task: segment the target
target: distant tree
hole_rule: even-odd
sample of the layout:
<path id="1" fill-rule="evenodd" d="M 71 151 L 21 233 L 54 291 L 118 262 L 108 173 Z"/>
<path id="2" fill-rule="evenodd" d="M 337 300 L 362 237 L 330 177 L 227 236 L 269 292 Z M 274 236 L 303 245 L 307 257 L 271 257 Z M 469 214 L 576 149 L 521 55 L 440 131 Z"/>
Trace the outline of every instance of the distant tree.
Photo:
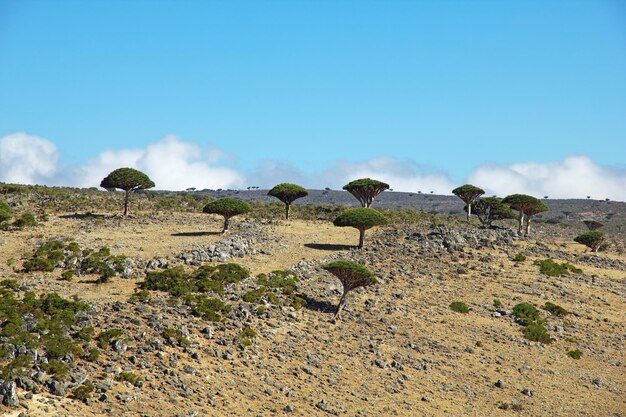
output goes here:
<path id="1" fill-rule="evenodd" d="M 470 184 L 466 184 L 452 190 L 452 193 L 458 197 L 466 204 L 467 212 L 467 221 L 470 222 L 472 205 L 476 199 L 485 193 L 485 191 L 478 187 L 474 186 Z"/>
<path id="2" fill-rule="evenodd" d="M 358 248 L 362 248 L 364 243 L 365 231 L 375 226 L 383 225 L 387 224 L 388 220 L 383 214 L 376 210 L 371 208 L 350 208 L 343 211 L 334 221 L 334 225 L 340 227 L 353 227 L 359 230 L 359 243 Z"/>
<path id="3" fill-rule="evenodd" d="M 2 200 L 0 200 L 0 223 L 11 219 L 12 217 L 12 211 L 9 205 L 6 201 Z"/>
<path id="4" fill-rule="evenodd" d="M 248 203 L 238 199 L 230 197 L 225 197 L 209 203 L 204 206 L 203 211 L 204 213 L 220 215 L 224 217 L 224 221 L 222 233 L 227 233 L 229 226 L 229 221 L 232 217 L 250 212 L 252 208 Z"/>
<path id="5" fill-rule="evenodd" d="M 363 178 L 352 181 L 342 188 L 350 193 L 361 203 L 362 207 L 369 208 L 377 195 L 390 188 L 389 185 L 380 181 L 368 178 Z"/>
<path id="6" fill-rule="evenodd" d="M 605 225 L 603 223 L 593 220 L 584 220 L 583 222 L 590 231 L 593 231 L 601 228 Z"/>
<path id="7" fill-rule="evenodd" d="M 336 276 L 341 282 L 343 286 L 343 292 L 335 313 L 334 318 L 338 319 L 342 310 L 345 305 L 348 292 L 356 288 L 372 285 L 378 283 L 373 273 L 363 266 L 356 262 L 345 260 L 337 260 L 321 266 L 326 270 Z"/>
<path id="8" fill-rule="evenodd" d="M 523 230 L 524 218 L 526 211 L 530 210 L 538 205 L 537 204 L 541 201 L 536 198 L 529 195 L 521 194 L 513 194 L 506 197 L 502 200 L 502 203 L 509 205 L 510 208 L 519 212 L 518 223 L 518 234 L 521 235 Z"/>
<path id="9" fill-rule="evenodd" d="M 595 230 L 596 231 L 589 231 L 579 235 L 573 240 L 576 242 L 585 245 L 590 248 L 593 252 L 597 252 L 605 242 L 605 237 L 603 232 Z"/>
<path id="10" fill-rule="evenodd" d="M 508 205 L 502 203 L 502 200 L 496 197 L 485 197 L 477 200 L 473 206 L 473 211 L 483 225 L 489 227 L 492 225 L 493 221 L 507 219 L 511 219 L 515 218 L 515 214 Z M 464 209 L 467 210 L 467 205 Z"/>
<path id="11" fill-rule="evenodd" d="M 537 199 L 536 203 L 534 205 L 530 206 L 525 210 L 526 220 L 525 235 L 528 236 L 530 235 L 530 228 L 532 217 L 537 214 L 543 212 L 548 211 L 549 207 L 542 201 Z"/>
<path id="12" fill-rule="evenodd" d="M 155 184 L 147 175 L 140 171 L 130 168 L 120 168 L 111 172 L 101 181 L 100 186 L 108 190 L 113 190 L 117 188 L 124 190 L 125 194 L 124 205 L 124 216 L 127 216 L 129 204 L 129 193 L 132 191 L 147 189 L 154 187 Z"/>
<path id="13" fill-rule="evenodd" d="M 268 195 L 272 196 L 277 198 L 285 204 L 285 218 L 289 220 L 290 205 L 296 200 L 300 198 L 304 197 L 308 195 L 308 191 L 304 188 L 298 185 L 289 183 L 281 183 L 269 190 Z"/>

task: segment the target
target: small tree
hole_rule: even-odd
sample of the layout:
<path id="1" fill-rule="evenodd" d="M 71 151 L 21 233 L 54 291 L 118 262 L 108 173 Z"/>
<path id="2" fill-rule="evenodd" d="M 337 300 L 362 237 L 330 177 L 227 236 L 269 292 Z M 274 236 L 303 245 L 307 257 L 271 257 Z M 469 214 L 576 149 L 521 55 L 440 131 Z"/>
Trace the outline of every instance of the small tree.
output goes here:
<path id="1" fill-rule="evenodd" d="M 129 193 L 133 191 L 152 188 L 155 184 L 148 176 L 140 171 L 130 168 L 120 168 L 111 172 L 101 182 L 100 186 L 108 190 L 112 190 L 118 188 L 125 191 L 124 206 L 124 216 L 127 216 L 129 204 Z"/>
<path id="2" fill-rule="evenodd" d="M 590 231 L 593 231 L 601 228 L 605 225 L 603 223 L 593 220 L 584 220 L 583 222 Z"/>
<path id="3" fill-rule="evenodd" d="M 251 211 L 252 207 L 248 203 L 238 199 L 229 197 L 225 197 L 206 204 L 203 209 L 203 213 L 216 214 L 224 216 L 224 221 L 222 233 L 226 233 L 228 230 L 230 218 L 237 215 L 244 214 Z"/>
<path id="4" fill-rule="evenodd" d="M 548 211 L 549 207 L 542 201 L 537 198 L 535 204 L 530 206 L 526 208 L 525 213 L 527 218 L 526 221 L 525 234 L 526 236 L 530 235 L 530 226 L 532 217 L 537 214 L 543 212 Z"/>
<path id="5" fill-rule="evenodd" d="M 485 193 L 485 191 L 478 187 L 469 184 L 465 184 L 452 190 L 452 193 L 461 199 L 466 205 L 467 217 L 467 221 L 470 222 L 472 205 L 476 199 Z"/>
<path id="6" fill-rule="evenodd" d="M 502 200 L 496 197 L 484 197 L 486 198 L 481 198 L 476 201 L 473 206 L 473 211 L 484 226 L 491 227 L 493 221 L 507 219 L 511 219 L 515 218 L 515 214 L 508 205 L 502 203 Z M 464 207 L 467 211 L 468 206 Z"/>
<path id="7" fill-rule="evenodd" d="M 321 267 L 333 274 L 341 281 L 343 288 L 343 292 L 335 313 L 334 318 L 338 319 L 342 310 L 345 305 L 346 299 L 348 292 L 356 288 L 372 285 L 377 283 L 377 281 L 374 274 L 366 268 L 358 263 L 346 260 L 338 260 L 326 264 Z"/>
<path id="8" fill-rule="evenodd" d="M 369 208 L 373 202 L 376 196 L 377 196 L 385 190 L 389 189 L 389 185 L 380 181 L 368 178 L 354 180 L 346 185 L 342 188 L 350 193 L 361 203 L 362 207 Z"/>
<path id="9" fill-rule="evenodd" d="M 375 209 L 367 208 L 350 208 L 345 210 L 334 220 L 333 225 L 340 227 L 353 227 L 359 230 L 360 233 L 359 238 L 359 243 L 358 248 L 362 248 L 364 243 L 365 231 L 375 226 L 383 225 L 387 224 L 388 220 L 384 215 Z"/>
<path id="10" fill-rule="evenodd" d="M 518 235 L 521 235 L 523 227 L 524 218 L 525 212 L 535 206 L 541 201 L 536 198 L 529 195 L 521 194 L 513 194 L 506 197 L 502 200 L 502 203 L 509 205 L 510 208 L 519 212 Z"/>
<path id="11" fill-rule="evenodd" d="M 600 248 L 605 242 L 605 237 L 603 232 L 595 230 L 596 231 L 589 231 L 579 235 L 573 240 L 576 242 L 585 245 L 590 248 L 593 252 L 597 252 Z"/>
<path id="12" fill-rule="evenodd" d="M 277 198 L 285 204 L 285 218 L 289 220 L 289 213 L 291 204 L 296 200 L 300 198 L 304 197 L 308 195 L 308 191 L 304 188 L 295 184 L 287 183 L 281 183 L 269 190 L 268 195 L 272 196 Z"/>

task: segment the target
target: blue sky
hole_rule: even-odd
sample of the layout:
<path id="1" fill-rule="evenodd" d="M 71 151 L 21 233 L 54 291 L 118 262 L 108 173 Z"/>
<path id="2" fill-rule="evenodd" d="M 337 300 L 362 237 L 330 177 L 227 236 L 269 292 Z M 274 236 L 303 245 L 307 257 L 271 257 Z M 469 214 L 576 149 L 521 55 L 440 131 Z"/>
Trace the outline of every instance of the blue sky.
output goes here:
<path id="1" fill-rule="evenodd" d="M 510 170 L 517 164 L 563 167 L 570 156 L 587 157 L 593 166 L 617 176 L 616 188 L 626 184 L 626 3 L 619 1 L 120 1 L 64 1 L 0 0 L 0 139 L 22 132 L 55 145 L 55 180 L 72 182 L 70 172 L 103 159 L 102 152 L 147 149 L 172 135 L 203 158 L 186 161 L 235 171 L 240 178 L 233 185 L 251 184 L 256 179 L 287 180 L 290 175 L 312 185 L 350 167 L 391 169 L 396 177 L 444 176 L 452 185 L 474 178 L 477 170 L 492 166 Z"/>

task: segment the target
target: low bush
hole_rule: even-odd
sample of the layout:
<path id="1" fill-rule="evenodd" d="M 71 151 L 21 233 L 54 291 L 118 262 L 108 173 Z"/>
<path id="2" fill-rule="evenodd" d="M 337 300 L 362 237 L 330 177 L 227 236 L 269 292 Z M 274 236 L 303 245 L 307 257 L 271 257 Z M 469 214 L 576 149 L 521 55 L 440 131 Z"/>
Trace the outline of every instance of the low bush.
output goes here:
<path id="1" fill-rule="evenodd" d="M 518 262 L 522 262 L 526 260 L 526 256 L 520 253 L 518 253 L 513 257 L 513 261 Z"/>
<path id="2" fill-rule="evenodd" d="M 541 324 L 533 323 L 523 328 L 523 333 L 525 338 L 531 341 L 542 342 L 540 343 L 548 344 L 552 342 L 549 334 L 546 328 Z"/>
<path id="3" fill-rule="evenodd" d="M 551 313 L 553 315 L 559 317 L 563 317 L 569 314 L 567 310 L 562 307 L 551 302 L 546 302 L 544 306 L 542 308 L 547 311 Z"/>
<path id="4" fill-rule="evenodd" d="M 451 310 L 459 313 L 466 314 L 469 312 L 469 307 L 463 302 L 458 301 L 454 301 L 448 306 Z"/>
<path id="5" fill-rule="evenodd" d="M 540 272 L 546 275 L 551 276 L 555 276 L 566 275 L 571 272 L 578 273 L 582 272 L 582 270 L 577 268 L 571 264 L 566 262 L 560 264 L 551 259 L 536 260 L 535 263 L 540 266 Z"/>
<path id="6" fill-rule="evenodd" d="M 576 360 L 580 359 L 582 356 L 582 352 L 578 349 L 574 349 L 576 350 L 572 350 L 567 353 L 569 357 Z"/>
<path id="7" fill-rule="evenodd" d="M 527 326 L 533 323 L 538 321 L 540 317 L 539 310 L 533 305 L 529 303 L 519 303 L 513 307 L 512 314 L 516 317 L 518 322 L 523 325 Z"/>

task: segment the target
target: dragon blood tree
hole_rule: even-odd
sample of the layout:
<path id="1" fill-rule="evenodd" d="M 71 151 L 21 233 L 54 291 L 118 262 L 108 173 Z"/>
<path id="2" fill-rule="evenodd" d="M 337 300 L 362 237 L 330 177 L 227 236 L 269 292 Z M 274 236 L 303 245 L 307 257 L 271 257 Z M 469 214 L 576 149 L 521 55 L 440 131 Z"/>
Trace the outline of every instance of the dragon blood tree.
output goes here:
<path id="1" fill-rule="evenodd" d="M 289 183 L 282 183 L 275 186 L 270 190 L 269 189 L 268 195 L 272 196 L 277 198 L 285 204 L 285 218 L 289 220 L 290 205 L 296 200 L 300 198 L 304 197 L 308 195 L 308 191 L 304 188 L 298 185 Z"/>
<path id="2" fill-rule="evenodd" d="M 326 264 L 321 267 L 336 276 L 341 282 L 343 286 L 343 292 L 336 310 L 334 317 L 334 319 L 338 319 L 343 308 L 345 306 L 347 294 L 352 290 L 356 288 L 372 285 L 377 283 L 377 281 L 374 274 L 362 265 L 356 262 L 345 260 L 338 260 Z"/>
<path id="3" fill-rule="evenodd" d="M 485 193 L 485 191 L 478 187 L 474 186 L 470 184 L 466 184 L 452 190 L 452 193 L 458 197 L 466 204 L 467 210 L 467 221 L 470 222 L 472 205 L 476 200 L 479 197 Z"/>
<path id="4" fill-rule="evenodd" d="M 100 186 L 108 190 L 113 190 L 117 188 L 124 190 L 125 194 L 124 203 L 124 216 L 127 216 L 129 204 L 129 193 L 133 191 L 152 188 L 155 184 L 147 175 L 140 171 L 130 168 L 119 168 L 110 173 L 101 181 Z"/>
<path id="5" fill-rule="evenodd" d="M 250 212 L 252 208 L 248 203 L 238 199 L 229 197 L 225 197 L 206 204 L 203 209 L 204 213 L 220 215 L 224 217 L 224 221 L 222 233 L 227 233 L 229 226 L 229 221 L 232 217 Z"/>
<path id="6" fill-rule="evenodd" d="M 374 179 L 366 178 L 354 180 L 346 185 L 342 188 L 350 193 L 361 203 L 362 207 L 369 208 L 377 195 L 390 188 L 389 185 L 383 182 Z"/>

